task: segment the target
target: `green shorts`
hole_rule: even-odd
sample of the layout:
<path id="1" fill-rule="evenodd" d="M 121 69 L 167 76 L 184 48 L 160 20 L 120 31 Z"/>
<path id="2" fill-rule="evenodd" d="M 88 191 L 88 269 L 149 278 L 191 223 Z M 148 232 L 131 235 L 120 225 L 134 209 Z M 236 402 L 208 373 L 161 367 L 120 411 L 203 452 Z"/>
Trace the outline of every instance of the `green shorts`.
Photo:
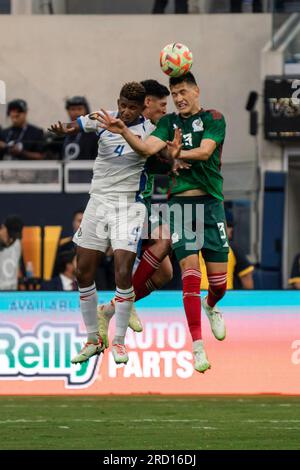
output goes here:
<path id="1" fill-rule="evenodd" d="M 169 201 L 170 215 L 170 227 L 172 243 L 172 247 L 179 261 L 193 254 L 198 254 L 200 250 L 206 262 L 228 262 L 229 244 L 226 229 L 226 222 L 223 202 L 209 195 L 204 196 L 172 196 Z"/>
<path id="2" fill-rule="evenodd" d="M 143 229 L 143 233 L 142 238 L 145 239 L 148 237 L 148 239 L 151 239 L 151 233 L 158 227 L 162 225 L 163 221 L 163 219 L 161 211 L 159 211 L 159 207 L 163 204 L 154 203 L 151 201 L 151 197 L 147 197 L 147 198 L 141 200 L 141 202 L 145 205 L 147 210 L 146 217 Z"/>

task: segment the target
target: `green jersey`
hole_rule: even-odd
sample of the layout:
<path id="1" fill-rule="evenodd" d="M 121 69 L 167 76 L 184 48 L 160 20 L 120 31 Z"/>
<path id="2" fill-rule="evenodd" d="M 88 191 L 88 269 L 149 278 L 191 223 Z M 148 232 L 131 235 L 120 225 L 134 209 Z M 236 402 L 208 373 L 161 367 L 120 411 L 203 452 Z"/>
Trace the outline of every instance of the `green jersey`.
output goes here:
<path id="1" fill-rule="evenodd" d="M 162 117 L 152 135 L 166 142 L 168 140 L 172 141 L 174 137 L 174 130 L 179 127 L 182 131 L 182 150 L 191 150 L 200 146 L 202 139 L 211 139 L 215 141 L 217 145 L 213 153 L 208 160 L 204 161 L 196 160 L 187 160 L 191 164 L 191 168 L 187 170 L 179 170 L 179 176 L 170 176 L 170 195 L 193 189 L 201 189 L 219 200 L 223 200 L 223 178 L 221 174 L 221 160 L 222 148 L 225 137 L 225 130 L 226 126 L 224 117 L 221 113 L 215 110 L 205 110 L 201 109 L 198 113 L 186 118 L 174 113 Z"/>

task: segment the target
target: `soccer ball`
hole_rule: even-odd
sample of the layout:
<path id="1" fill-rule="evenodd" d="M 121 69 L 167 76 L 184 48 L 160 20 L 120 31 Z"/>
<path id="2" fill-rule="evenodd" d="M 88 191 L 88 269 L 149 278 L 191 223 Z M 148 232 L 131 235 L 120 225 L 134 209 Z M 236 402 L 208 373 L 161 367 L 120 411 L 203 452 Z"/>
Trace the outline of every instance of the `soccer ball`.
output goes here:
<path id="1" fill-rule="evenodd" d="M 174 43 L 165 46 L 162 50 L 160 54 L 160 65 L 163 72 L 168 75 L 172 77 L 178 77 L 187 73 L 190 69 L 192 65 L 193 61 L 193 57 L 192 53 L 187 46 L 180 43 Z"/>

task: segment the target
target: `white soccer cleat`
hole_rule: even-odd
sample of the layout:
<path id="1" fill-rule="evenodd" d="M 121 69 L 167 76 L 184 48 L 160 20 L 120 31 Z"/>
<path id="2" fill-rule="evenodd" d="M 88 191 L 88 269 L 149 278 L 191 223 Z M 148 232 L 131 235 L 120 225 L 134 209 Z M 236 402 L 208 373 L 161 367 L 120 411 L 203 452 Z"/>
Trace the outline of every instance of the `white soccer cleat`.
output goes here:
<path id="1" fill-rule="evenodd" d="M 204 341 L 200 340 L 196 342 L 198 343 L 194 348 L 193 352 L 194 360 L 194 369 L 199 372 L 202 373 L 211 368 L 211 366 L 206 355 L 203 345 L 203 342 Z"/>
<path id="2" fill-rule="evenodd" d="M 98 305 L 97 310 L 97 311 L 99 334 L 103 341 L 104 346 L 108 349 L 109 343 L 108 335 L 109 323 L 115 311 L 114 301 L 113 299 L 110 303 L 106 304 Z"/>
<path id="3" fill-rule="evenodd" d="M 216 339 L 220 340 L 221 341 L 225 339 L 226 335 L 226 329 L 224 320 L 223 316 L 219 310 L 217 306 L 211 307 L 207 304 L 207 295 L 203 300 L 202 304 L 211 326 L 211 329 Z"/>
<path id="4" fill-rule="evenodd" d="M 137 314 L 135 307 L 134 303 L 131 309 L 129 321 L 129 327 L 135 332 L 142 332 L 143 330 L 143 326 L 141 321 Z"/>
<path id="5" fill-rule="evenodd" d="M 129 359 L 127 351 L 125 345 L 117 344 L 116 344 L 112 346 L 112 353 L 116 364 L 125 364 L 127 363 Z"/>
<path id="6" fill-rule="evenodd" d="M 115 312 L 115 302 L 113 299 L 110 303 L 106 304 L 98 305 L 97 310 L 99 333 L 103 340 L 103 342 L 106 348 L 109 346 L 108 331 L 109 327 L 109 323 L 111 319 Z M 141 321 L 137 314 L 134 304 L 133 305 L 130 314 L 129 323 L 129 327 L 135 332 L 143 332 L 143 327 Z"/>
<path id="7" fill-rule="evenodd" d="M 72 358 L 71 363 L 75 364 L 80 363 L 82 363 L 88 361 L 92 356 L 96 355 L 100 355 L 105 349 L 105 347 L 101 338 L 100 336 L 97 344 L 96 344 L 88 342 L 86 343 L 78 354 Z"/>

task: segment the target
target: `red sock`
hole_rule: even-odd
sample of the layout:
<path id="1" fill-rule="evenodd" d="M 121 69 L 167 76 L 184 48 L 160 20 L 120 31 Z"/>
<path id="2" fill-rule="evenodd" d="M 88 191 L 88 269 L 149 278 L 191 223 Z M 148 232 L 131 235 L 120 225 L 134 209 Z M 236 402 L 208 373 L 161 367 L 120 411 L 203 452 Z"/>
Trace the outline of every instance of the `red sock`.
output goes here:
<path id="1" fill-rule="evenodd" d="M 208 295 L 207 302 L 210 307 L 214 307 L 217 302 L 225 295 L 227 286 L 227 273 L 216 273 L 208 275 L 208 283 L 209 281 Z"/>
<path id="2" fill-rule="evenodd" d="M 136 301 L 141 299 L 149 295 L 153 291 L 158 289 L 154 282 L 150 279 L 148 279 L 144 285 L 137 291 L 136 290 L 135 301 Z"/>
<path id="3" fill-rule="evenodd" d="M 182 273 L 183 291 L 183 300 L 184 306 L 189 328 L 193 341 L 197 340 L 202 339 L 201 326 L 201 304 L 200 293 L 201 273 L 199 270 L 190 268 L 186 270 Z"/>
<path id="4" fill-rule="evenodd" d="M 143 297 L 142 292 L 145 292 L 146 286 L 146 281 L 150 279 L 154 273 L 158 268 L 160 264 L 160 260 L 154 255 L 152 253 L 148 248 L 144 253 L 137 269 L 134 274 L 133 279 L 133 285 L 136 296 L 136 300 Z"/>

